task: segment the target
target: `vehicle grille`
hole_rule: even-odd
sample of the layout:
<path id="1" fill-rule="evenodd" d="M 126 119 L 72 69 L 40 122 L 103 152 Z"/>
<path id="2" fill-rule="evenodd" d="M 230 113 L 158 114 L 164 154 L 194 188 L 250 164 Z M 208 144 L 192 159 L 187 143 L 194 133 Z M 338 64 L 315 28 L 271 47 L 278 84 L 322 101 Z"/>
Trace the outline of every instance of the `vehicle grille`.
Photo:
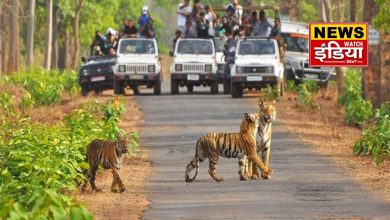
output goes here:
<path id="1" fill-rule="evenodd" d="M 127 65 L 126 70 L 126 72 L 133 73 L 146 73 L 147 71 L 147 65 Z"/>
<path id="2" fill-rule="evenodd" d="M 269 67 L 263 66 L 258 67 L 260 66 L 256 67 L 244 67 L 244 73 L 267 73 L 267 68 Z"/>
<path id="3" fill-rule="evenodd" d="M 104 66 L 94 67 L 88 68 L 88 71 L 92 74 L 100 74 L 111 73 L 112 71 L 111 66 L 106 65 L 108 66 Z"/>
<path id="4" fill-rule="evenodd" d="M 184 64 L 183 67 L 183 71 L 194 72 L 202 72 L 206 71 L 204 69 L 204 65 L 202 64 Z"/>

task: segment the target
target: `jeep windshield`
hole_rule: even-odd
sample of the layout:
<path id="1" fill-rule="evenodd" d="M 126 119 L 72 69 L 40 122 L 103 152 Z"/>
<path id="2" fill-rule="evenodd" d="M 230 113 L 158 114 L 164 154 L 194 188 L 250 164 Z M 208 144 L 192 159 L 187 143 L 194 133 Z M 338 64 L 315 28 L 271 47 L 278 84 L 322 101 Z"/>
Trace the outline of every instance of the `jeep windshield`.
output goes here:
<path id="1" fill-rule="evenodd" d="M 134 54 L 155 54 L 156 52 L 154 41 L 149 39 L 125 39 L 120 42 L 119 49 L 119 54 L 127 55 Z"/>
<path id="2" fill-rule="evenodd" d="M 188 54 L 207 55 L 212 55 L 214 51 L 213 50 L 213 45 L 211 41 L 207 40 L 180 40 L 177 47 L 177 53 L 180 54 Z"/>
<path id="3" fill-rule="evenodd" d="M 287 33 L 283 33 L 282 35 L 284 38 L 285 43 L 287 44 L 287 48 L 286 50 L 291 52 L 295 52 L 308 53 L 309 49 L 309 44 L 308 37 L 310 36 L 303 34 Z"/>
<path id="4" fill-rule="evenodd" d="M 273 41 L 263 40 L 242 40 L 239 42 L 238 51 L 238 55 L 273 55 L 276 53 L 275 48 L 274 42 Z"/>

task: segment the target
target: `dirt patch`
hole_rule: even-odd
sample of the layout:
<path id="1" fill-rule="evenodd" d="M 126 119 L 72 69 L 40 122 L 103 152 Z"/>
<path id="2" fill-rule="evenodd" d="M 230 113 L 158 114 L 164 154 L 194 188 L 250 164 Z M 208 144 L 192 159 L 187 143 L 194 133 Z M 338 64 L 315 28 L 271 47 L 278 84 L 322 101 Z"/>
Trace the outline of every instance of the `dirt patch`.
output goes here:
<path id="1" fill-rule="evenodd" d="M 133 156 L 125 159 L 119 173 L 126 188 L 126 191 L 120 194 L 111 192 L 110 189 L 112 181 L 112 175 L 111 171 L 103 171 L 98 173 L 96 179 L 97 186 L 104 190 L 102 192 L 78 193 L 77 200 L 86 205 L 95 218 L 93 219 L 139 219 L 143 212 L 147 207 L 149 203 L 146 197 L 145 190 L 145 180 L 151 170 L 147 151 L 140 146 Z M 122 118 L 121 126 L 126 132 L 137 131 L 137 128 L 142 119 L 142 114 L 132 97 L 126 97 L 126 112 Z M 102 96 L 97 99 L 100 101 L 104 101 L 109 100 L 111 91 L 106 91 Z"/>
<path id="2" fill-rule="evenodd" d="M 173 61 L 172 57 L 168 56 L 170 55 L 162 54 L 161 57 L 162 72 L 163 80 L 170 80 L 170 68 Z"/>
<path id="3" fill-rule="evenodd" d="M 342 123 L 343 119 L 344 111 L 337 106 L 337 90 L 336 85 L 331 84 L 328 89 L 321 90 L 316 98 L 316 102 L 320 105 L 321 109 L 317 110 L 305 109 L 297 106 L 297 98 L 295 94 L 287 93 L 277 107 L 280 120 L 291 132 L 296 134 L 305 142 L 311 145 L 315 151 L 330 158 L 343 172 L 357 180 L 364 186 L 390 203 L 390 165 L 389 161 L 385 161 L 379 168 L 375 163 L 370 156 L 353 157 L 353 144 L 361 135 L 362 129 L 346 126 Z"/>

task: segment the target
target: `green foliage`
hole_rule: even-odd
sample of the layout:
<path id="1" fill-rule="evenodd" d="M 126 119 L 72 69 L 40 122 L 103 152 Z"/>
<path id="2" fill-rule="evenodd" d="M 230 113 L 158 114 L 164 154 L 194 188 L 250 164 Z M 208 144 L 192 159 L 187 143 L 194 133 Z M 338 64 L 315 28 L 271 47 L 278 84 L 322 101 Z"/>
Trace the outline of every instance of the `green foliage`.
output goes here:
<path id="1" fill-rule="evenodd" d="M 300 1 L 299 3 L 300 7 L 301 17 L 301 21 L 306 22 L 314 21 L 318 21 L 319 20 L 318 15 L 318 11 L 316 7 L 317 6 L 311 5 L 313 4 L 308 3 L 305 1 Z"/>
<path id="2" fill-rule="evenodd" d="M 315 101 L 314 99 L 316 94 L 318 91 L 318 84 L 317 86 L 316 82 L 309 80 L 304 80 L 304 82 L 299 85 L 298 88 L 298 103 L 300 106 L 313 108 L 314 109 L 318 109 L 321 107 Z"/>
<path id="3" fill-rule="evenodd" d="M 377 14 L 373 20 L 373 24 L 375 28 L 379 30 L 383 30 L 387 32 L 390 30 L 390 0 L 375 0 L 376 4 L 378 5 L 380 9 L 378 14 Z"/>
<path id="4" fill-rule="evenodd" d="M 268 85 L 267 87 L 262 89 L 261 91 L 265 99 L 270 100 L 272 100 L 279 101 L 280 99 L 278 92 L 278 90 L 277 86 L 270 86 Z"/>
<path id="5" fill-rule="evenodd" d="M 295 83 L 294 80 L 288 80 L 285 85 L 285 90 L 288 92 L 297 92 L 298 90 L 298 88 Z"/>
<path id="6" fill-rule="evenodd" d="M 37 124 L 32 124 L 28 119 L 20 118 L 16 120 L 8 118 L 0 121 L 0 219 L 8 218 L 13 219 L 92 219 L 92 217 L 84 207 L 78 205 L 68 194 L 75 189 L 75 182 L 84 182 L 83 170 L 87 169 L 88 165 L 85 161 L 86 145 L 94 139 L 112 139 L 117 136 L 118 132 L 122 132 L 118 125 L 120 112 L 104 116 L 102 110 L 106 108 L 114 109 L 118 104 L 110 101 L 102 105 L 97 102 L 87 103 L 80 109 L 75 110 L 65 117 L 61 123 L 51 125 Z M 133 133 L 133 142 L 137 141 L 138 135 Z"/>
<path id="7" fill-rule="evenodd" d="M 355 156 L 371 153 L 373 158 L 378 166 L 380 165 L 386 157 L 389 157 L 390 153 L 390 102 L 382 104 L 381 108 L 376 110 L 375 115 L 375 123 L 373 127 L 368 128 L 363 131 L 362 136 L 359 140 L 355 142 L 353 151 Z"/>
<path id="8" fill-rule="evenodd" d="M 372 115 L 372 103 L 369 101 L 362 98 L 361 76 L 361 72 L 356 69 L 348 69 L 345 78 L 345 95 L 339 97 L 339 105 L 345 105 L 345 110 L 344 123 L 348 125 L 356 125 L 360 126 L 364 125 L 367 121 Z"/>
<path id="9" fill-rule="evenodd" d="M 8 83 L 21 86 L 28 92 L 24 96 L 22 100 L 22 107 L 32 107 L 35 105 L 50 105 L 61 101 L 61 97 L 64 92 L 68 93 L 71 95 L 75 95 L 79 92 L 79 87 L 77 81 L 77 74 L 73 71 L 63 71 L 63 72 L 56 70 L 50 71 L 46 71 L 39 69 L 31 69 L 24 72 L 13 74 L 5 79 Z"/>
<path id="10" fill-rule="evenodd" d="M 0 93 L 0 110 L 6 111 L 10 109 L 12 107 L 13 103 L 12 104 L 11 94 L 7 92 L 2 92 L 4 93 Z"/>

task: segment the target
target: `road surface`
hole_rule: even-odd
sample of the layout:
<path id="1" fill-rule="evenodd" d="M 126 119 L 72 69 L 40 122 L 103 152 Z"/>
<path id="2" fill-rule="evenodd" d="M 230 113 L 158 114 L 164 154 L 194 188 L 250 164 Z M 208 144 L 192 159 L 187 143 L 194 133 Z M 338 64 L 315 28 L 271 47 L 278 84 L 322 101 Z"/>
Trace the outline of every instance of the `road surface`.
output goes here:
<path id="1" fill-rule="evenodd" d="M 217 172 L 224 177 L 224 182 L 218 183 L 211 179 L 208 173 L 208 159 L 201 164 L 197 179 L 192 183 L 185 183 L 184 178 L 185 167 L 192 158 L 194 154 L 196 140 L 203 134 L 213 131 L 224 132 L 234 132 L 238 131 L 244 112 L 257 112 L 256 104 L 257 98 L 254 96 L 241 99 L 233 99 L 227 95 L 208 95 L 209 88 L 195 88 L 195 94 L 186 94 L 175 96 L 169 95 L 169 84 L 166 80 L 163 84 L 163 96 L 136 96 L 136 100 L 144 114 L 145 123 L 141 127 L 141 145 L 149 150 L 152 163 L 152 173 L 147 182 L 146 191 L 151 204 L 144 214 L 142 219 L 287 219 L 327 219 L 331 218 L 376 219 L 390 219 L 390 205 L 379 199 L 375 198 L 352 179 L 346 176 L 324 157 L 313 152 L 309 146 L 304 144 L 293 135 L 288 132 L 281 121 L 274 122 L 271 156 L 271 166 L 274 172 L 271 180 L 253 180 L 245 182 L 239 180 L 237 159 L 221 159 L 217 167 Z"/>

